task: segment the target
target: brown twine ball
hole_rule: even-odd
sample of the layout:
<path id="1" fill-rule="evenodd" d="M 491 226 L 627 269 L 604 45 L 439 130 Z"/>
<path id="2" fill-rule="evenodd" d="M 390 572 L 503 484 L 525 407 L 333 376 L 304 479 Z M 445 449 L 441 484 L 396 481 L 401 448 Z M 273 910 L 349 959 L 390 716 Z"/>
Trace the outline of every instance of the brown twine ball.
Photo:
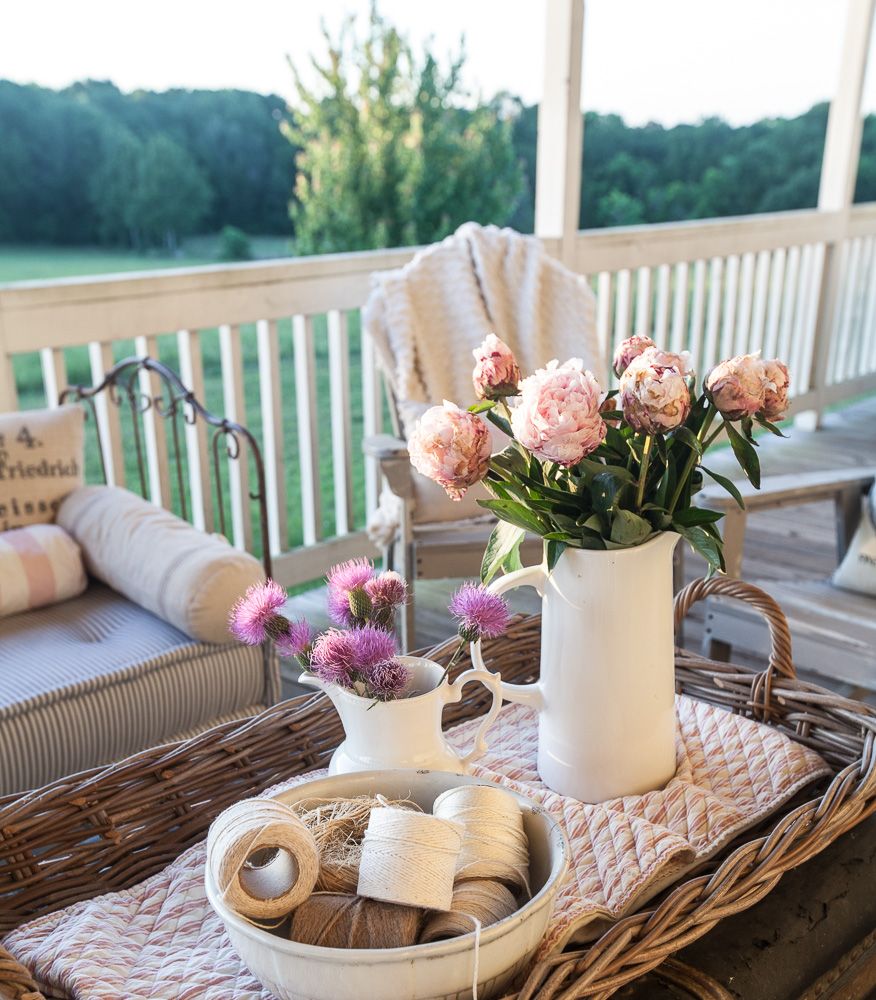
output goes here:
<path id="1" fill-rule="evenodd" d="M 374 900 L 352 894 L 319 892 L 313 894 L 293 912 L 289 936 L 290 940 L 305 944 L 336 948 L 368 949 L 406 947 L 417 943 L 424 912 L 419 908 Z"/>
<path id="2" fill-rule="evenodd" d="M 423 811 L 411 800 L 389 800 L 381 795 L 375 797 L 363 795 L 353 798 L 309 799 L 295 806 L 295 811 L 312 834 L 320 854 L 320 865 L 315 890 L 322 892 L 335 892 L 355 894 L 357 890 L 363 838 L 368 824 L 371 811 L 374 807 L 389 805 Z"/>
<path id="3" fill-rule="evenodd" d="M 426 920 L 419 938 L 421 944 L 462 935 L 474 931 L 476 926 L 472 918 L 476 918 L 484 928 L 507 917 L 516 911 L 517 903 L 513 894 L 507 886 L 500 881 L 485 879 L 473 879 L 458 882 L 454 887 L 451 911 L 444 913 L 435 913 Z"/>

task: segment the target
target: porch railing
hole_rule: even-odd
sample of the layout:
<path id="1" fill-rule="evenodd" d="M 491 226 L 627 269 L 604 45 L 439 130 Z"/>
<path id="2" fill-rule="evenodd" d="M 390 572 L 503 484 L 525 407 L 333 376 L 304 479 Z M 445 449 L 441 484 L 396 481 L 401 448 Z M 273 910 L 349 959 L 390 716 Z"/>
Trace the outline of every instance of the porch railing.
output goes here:
<path id="1" fill-rule="evenodd" d="M 383 408 L 380 381 L 367 337 L 360 336 L 358 309 L 367 297 L 371 272 L 403 265 L 414 253 L 413 248 L 92 278 L 0 284 L 0 411 L 55 404 L 59 388 L 83 378 L 95 381 L 126 353 L 155 355 L 178 369 L 198 397 L 261 434 L 269 493 L 269 534 L 276 578 L 289 587 L 314 580 L 336 561 L 374 552 L 361 527 L 378 494 L 377 473 L 361 456 L 361 437 L 382 430 Z M 648 333 L 672 350 L 690 350 L 699 373 L 723 357 L 755 350 L 788 360 L 796 411 L 815 410 L 876 388 L 876 203 L 854 207 L 849 214 L 812 211 L 580 232 L 573 267 L 592 281 L 597 294 L 600 339 L 606 352 L 631 333 Z M 234 544 L 248 548 L 253 544 L 245 470 L 231 481 Z M 148 438 L 151 494 L 156 503 L 172 505 L 161 435 L 153 429 Z M 110 409 L 97 414 L 108 430 L 107 463 L 115 483 L 125 483 L 124 450 Z M 199 439 L 189 440 L 191 474 L 197 476 Z M 211 528 L 209 502 L 195 512 L 196 523 Z M 559 254 L 558 241 L 545 241 L 548 253 Z"/>

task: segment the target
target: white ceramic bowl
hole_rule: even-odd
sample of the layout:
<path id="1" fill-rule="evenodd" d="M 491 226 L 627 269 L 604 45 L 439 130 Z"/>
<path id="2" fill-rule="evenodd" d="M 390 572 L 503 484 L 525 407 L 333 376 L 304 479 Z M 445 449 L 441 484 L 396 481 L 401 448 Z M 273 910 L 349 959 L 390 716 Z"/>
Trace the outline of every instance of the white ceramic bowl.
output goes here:
<path id="1" fill-rule="evenodd" d="M 475 934 L 408 947 L 389 949 L 342 949 L 321 947 L 289 941 L 255 927 L 224 906 L 208 872 L 205 891 L 211 904 L 224 923 L 233 944 L 244 963 L 265 988 L 281 1000 L 456 1000 L 471 997 L 475 962 Z M 529 838 L 532 898 L 509 917 L 481 931 L 478 952 L 478 997 L 482 1000 L 505 989 L 530 960 L 546 930 L 555 896 L 570 862 L 570 848 L 564 832 L 543 808 L 528 798 L 509 791 L 521 804 L 525 832 Z M 474 777 L 439 771 L 384 770 L 359 772 L 315 779 L 276 796 L 287 804 L 307 799 L 383 794 L 391 798 L 409 797 L 428 812 L 438 794 L 459 785 L 486 783 Z"/>

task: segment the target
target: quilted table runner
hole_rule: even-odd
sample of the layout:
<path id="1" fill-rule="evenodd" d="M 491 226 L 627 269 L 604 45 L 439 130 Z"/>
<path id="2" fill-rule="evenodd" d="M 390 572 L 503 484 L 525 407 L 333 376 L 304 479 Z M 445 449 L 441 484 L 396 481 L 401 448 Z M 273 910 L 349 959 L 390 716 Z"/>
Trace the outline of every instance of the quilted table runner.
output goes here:
<path id="1" fill-rule="evenodd" d="M 573 864 L 559 892 L 549 928 L 536 960 L 575 940 L 593 939 L 610 923 L 630 911 L 778 807 L 808 783 L 831 772 L 820 756 L 771 728 L 680 695 L 677 699 L 677 776 L 662 790 L 591 805 L 556 794 L 539 781 L 536 771 L 537 724 L 533 710 L 519 705 L 506 706 L 489 732 L 490 747 L 472 771 L 539 801 L 563 825 L 572 846 Z M 119 997 L 172 1000 L 272 1000 L 241 962 L 205 896 L 203 879 L 206 851 L 203 842 L 189 849 L 167 868 L 133 888 L 86 901 L 27 923 L 5 937 L 4 945 L 53 996 L 83 1000 L 115 1000 Z M 448 736 L 461 747 L 469 743 L 476 720 L 459 726 Z M 271 794 L 325 773 L 320 770 L 277 786 L 263 794 Z"/>

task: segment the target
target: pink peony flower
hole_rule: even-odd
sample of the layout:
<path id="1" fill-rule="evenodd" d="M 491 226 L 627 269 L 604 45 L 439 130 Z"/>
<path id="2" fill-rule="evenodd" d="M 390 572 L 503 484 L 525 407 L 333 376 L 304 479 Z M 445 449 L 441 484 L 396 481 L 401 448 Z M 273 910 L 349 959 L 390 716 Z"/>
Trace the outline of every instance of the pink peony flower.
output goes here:
<path id="1" fill-rule="evenodd" d="M 561 366 L 554 360 L 521 383 L 521 397 L 511 413 L 511 424 L 516 439 L 539 458 L 566 466 L 573 465 L 600 445 L 606 435 L 606 426 L 599 412 L 600 387 L 592 373 L 584 370 L 581 359 L 572 359 Z"/>
<path id="2" fill-rule="evenodd" d="M 766 376 L 764 362 L 755 353 L 736 357 L 721 362 L 708 373 L 705 382 L 705 388 L 710 393 L 716 407 L 728 420 L 735 420 L 752 417 L 764 406 L 766 392 L 769 381 Z"/>
<path id="3" fill-rule="evenodd" d="M 441 485 L 452 500 L 460 500 L 467 489 L 484 478 L 488 472 L 492 445 L 490 432 L 483 420 L 475 414 L 460 410 L 455 404 L 444 400 L 443 406 L 430 407 L 417 423 L 409 440 L 409 450 L 411 461 L 418 471 Z"/>
<path id="4" fill-rule="evenodd" d="M 634 358 L 639 356 L 645 349 L 657 347 L 650 337 L 634 336 L 621 342 L 615 351 L 613 358 L 612 367 L 615 374 L 620 377 Z"/>
<path id="5" fill-rule="evenodd" d="M 789 405 L 788 392 L 790 377 L 787 367 L 780 361 L 776 359 L 764 361 L 765 376 L 769 383 L 766 388 L 763 407 L 758 411 L 762 417 L 771 422 L 781 421 Z"/>
<path id="6" fill-rule="evenodd" d="M 670 358 L 678 357 L 655 349 L 645 351 L 632 361 L 621 376 L 619 388 L 619 399 L 626 421 L 634 431 L 649 434 L 662 434 L 674 429 L 682 424 L 689 414 L 691 402 L 689 389 L 684 374 L 674 365 L 668 366 L 658 363 L 657 357 Z"/>
<path id="7" fill-rule="evenodd" d="M 481 346 L 473 352 L 476 363 L 473 373 L 473 382 L 476 395 L 480 398 L 491 400 L 500 397 L 517 395 L 521 373 L 513 353 L 501 339 L 491 332 Z"/>

